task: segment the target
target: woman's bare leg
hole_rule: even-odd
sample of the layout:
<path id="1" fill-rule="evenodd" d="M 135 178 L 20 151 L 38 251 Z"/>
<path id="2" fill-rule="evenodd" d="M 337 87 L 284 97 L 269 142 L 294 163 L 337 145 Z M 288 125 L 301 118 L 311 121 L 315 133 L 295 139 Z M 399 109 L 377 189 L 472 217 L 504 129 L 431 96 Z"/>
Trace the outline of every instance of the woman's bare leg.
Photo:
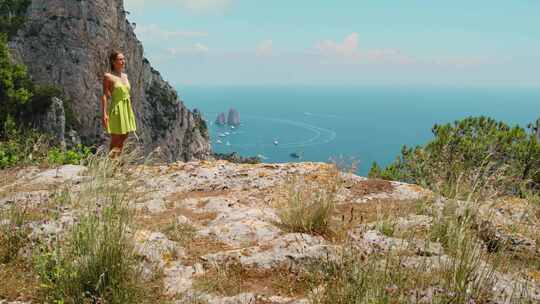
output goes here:
<path id="1" fill-rule="evenodd" d="M 126 138 L 127 140 L 128 134 L 122 134 L 121 136 L 120 134 L 118 141 L 119 139 L 118 146 L 120 153 L 124 150 L 123 149 L 124 145 Z"/>
<path id="2" fill-rule="evenodd" d="M 111 141 L 110 146 L 109 157 L 113 159 L 120 155 L 122 148 L 122 135 L 118 134 L 111 134 Z"/>

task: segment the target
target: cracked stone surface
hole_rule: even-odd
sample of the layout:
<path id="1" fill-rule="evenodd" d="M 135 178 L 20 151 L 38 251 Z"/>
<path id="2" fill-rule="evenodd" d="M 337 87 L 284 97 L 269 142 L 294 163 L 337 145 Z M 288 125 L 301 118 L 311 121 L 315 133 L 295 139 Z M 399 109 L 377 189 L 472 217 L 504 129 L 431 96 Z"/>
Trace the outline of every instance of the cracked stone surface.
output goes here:
<path id="1" fill-rule="evenodd" d="M 286 188 L 289 176 L 300 175 L 316 178 L 328 165 L 321 163 L 270 164 L 242 165 L 221 161 L 195 161 L 156 166 L 126 166 L 122 174 L 131 176 L 132 186 L 128 205 L 135 211 L 136 219 L 129 229 L 135 240 L 135 248 L 143 267 L 143 278 L 150 280 L 159 272 L 166 296 L 177 297 L 189 295 L 213 303 L 290 303 L 305 304 L 309 302 L 304 294 L 294 297 L 265 293 L 261 289 L 247 290 L 235 296 L 226 296 L 198 291 L 195 282 L 214 270 L 229 263 L 237 263 L 249 270 L 271 272 L 277 269 L 301 270 L 308 262 L 319 259 L 339 259 L 345 241 L 336 242 L 326 236 L 285 231 L 280 224 L 275 195 Z M 49 214 L 46 218 L 33 220 L 28 226 L 32 231 L 31 239 L 35 241 L 62 235 L 76 222 L 81 211 L 69 204 L 60 206 L 55 205 L 54 195 L 61 185 L 67 185 L 73 197 L 77 197 L 89 177 L 87 170 L 80 166 L 64 166 L 57 169 L 26 168 L 17 172 L 11 183 L 0 185 L 0 209 L 24 204 L 30 206 L 34 211 Z M 350 226 L 344 235 L 349 243 L 365 254 L 384 254 L 393 251 L 408 254 L 401 260 L 402 266 L 412 268 L 425 267 L 435 269 L 453 262 L 439 243 L 425 241 L 419 233 L 427 231 L 434 223 L 435 215 L 408 213 L 398 214 L 391 220 L 393 237 L 385 235 L 378 230 L 379 222 L 364 222 Z M 509 243 L 516 252 L 536 252 L 536 241 L 530 231 L 538 225 L 538 214 L 531 213 L 526 201 L 515 201 L 508 203 L 493 202 L 480 205 L 476 219 L 480 233 L 484 233 L 486 239 Z M 430 192 L 413 185 L 370 179 L 342 172 L 343 187 L 338 190 L 336 201 L 338 206 L 353 206 L 362 217 L 376 209 L 384 210 L 387 203 L 415 204 L 418 199 L 431 196 Z M 507 295 L 515 285 L 528 287 L 530 299 L 537 299 L 536 293 L 539 289 L 536 281 L 495 272 L 496 288 L 502 295 Z M 440 290 L 434 289 L 417 291 L 428 301 Z M 459 202 L 455 216 L 462 216 L 467 202 Z M 434 203 L 434 210 L 441 210 L 447 202 L 441 199 Z M 171 227 L 180 229 L 178 239 L 169 235 Z M 348 211 L 335 217 L 347 221 Z M 493 303 L 504 303 L 502 296 Z M 4 304 L 17 302 L 0 302 Z"/>

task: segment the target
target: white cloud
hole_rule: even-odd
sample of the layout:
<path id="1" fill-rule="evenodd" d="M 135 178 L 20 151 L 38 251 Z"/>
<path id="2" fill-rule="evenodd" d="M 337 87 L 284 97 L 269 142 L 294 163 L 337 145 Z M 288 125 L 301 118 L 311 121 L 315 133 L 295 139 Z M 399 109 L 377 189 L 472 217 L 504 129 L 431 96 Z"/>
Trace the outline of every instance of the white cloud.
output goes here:
<path id="1" fill-rule="evenodd" d="M 340 42 L 329 40 L 320 41 L 314 46 L 317 54 L 331 58 L 345 60 L 356 63 L 382 63 L 405 64 L 413 63 L 416 60 L 396 49 L 364 49 L 360 48 L 359 37 L 358 33 L 353 32 L 346 37 Z"/>
<path id="2" fill-rule="evenodd" d="M 199 53 L 208 53 L 209 49 L 207 46 L 200 43 L 196 43 L 194 46 L 194 49 Z"/>
<path id="3" fill-rule="evenodd" d="M 179 4 L 189 10 L 193 12 L 202 12 L 213 11 L 222 12 L 226 10 L 231 4 L 231 0 L 178 0 Z"/>
<path id="4" fill-rule="evenodd" d="M 257 56 L 271 56 L 273 53 L 273 41 L 271 40 L 263 40 L 257 47 L 256 52 Z"/>
<path id="5" fill-rule="evenodd" d="M 208 53 L 210 51 L 208 46 L 205 45 L 200 43 L 196 43 L 191 46 L 187 47 L 169 48 L 167 49 L 167 53 L 172 56 L 189 55 L 204 55 Z"/>
<path id="6" fill-rule="evenodd" d="M 140 25 L 136 27 L 136 33 L 142 37 L 142 39 L 147 41 L 152 40 L 158 40 L 162 39 L 166 40 L 178 38 L 196 38 L 207 37 L 209 34 L 203 31 L 197 31 L 179 30 L 171 31 L 160 27 L 154 24 L 149 25 Z"/>
<path id="7" fill-rule="evenodd" d="M 331 40 L 325 40 L 317 43 L 316 48 L 321 54 L 328 55 L 342 55 L 351 56 L 358 55 L 359 51 L 359 35 L 356 33 L 352 33 L 346 37 L 343 42 L 335 42 Z"/>
<path id="8" fill-rule="evenodd" d="M 150 6 L 154 7 L 167 8 L 175 7 L 187 10 L 194 13 L 205 13 L 209 12 L 218 13 L 222 13 L 226 11 L 231 5 L 233 0 L 125 0 L 125 5 L 128 10 L 135 10 L 133 11 L 141 10 Z"/>

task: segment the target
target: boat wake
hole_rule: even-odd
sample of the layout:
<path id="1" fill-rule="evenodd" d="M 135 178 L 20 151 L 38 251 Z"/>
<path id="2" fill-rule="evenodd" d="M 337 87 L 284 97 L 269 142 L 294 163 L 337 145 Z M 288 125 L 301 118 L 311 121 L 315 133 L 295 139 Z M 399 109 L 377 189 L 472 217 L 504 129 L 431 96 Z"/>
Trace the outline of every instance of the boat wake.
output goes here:
<path id="1" fill-rule="evenodd" d="M 325 144 L 334 141 L 337 136 L 335 131 L 317 126 L 308 123 L 278 118 L 274 118 L 255 115 L 242 115 L 242 117 L 259 121 L 266 121 L 278 124 L 284 124 L 309 131 L 313 135 L 305 140 L 303 140 L 292 142 L 280 142 L 277 144 L 273 141 L 269 140 L 269 144 L 251 143 L 236 144 L 233 146 L 242 148 L 253 147 L 270 147 L 286 149 L 295 149 Z"/>

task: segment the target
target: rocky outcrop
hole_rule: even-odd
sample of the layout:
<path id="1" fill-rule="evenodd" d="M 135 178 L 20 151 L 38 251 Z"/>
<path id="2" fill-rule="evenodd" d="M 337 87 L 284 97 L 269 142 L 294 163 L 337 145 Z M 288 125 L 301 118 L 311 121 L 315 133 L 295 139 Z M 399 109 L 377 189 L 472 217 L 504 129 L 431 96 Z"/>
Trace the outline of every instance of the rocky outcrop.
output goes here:
<path id="1" fill-rule="evenodd" d="M 536 122 L 536 139 L 539 143 L 540 141 L 540 118 L 538 118 L 538 120 Z"/>
<path id="2" fill-rule="evenodd" d="M 369 258 L 375 265 L 395 267 L 389 270 L 405 275 L 414 274 L 434 281 L 429 286 L 411 288 L 406 292 L 415 298 L 407 303 L 433 303 L 437 295 L 448 293 L 450 298 L 456 296 L 437 280 L 440 272 L 452 276 L 454 271 L 466 272 L 475 280 L 482 280 L 492 293 L 485 296 L 488 303 L 538 303 L 540 299 L 540 280 L 534 262 L 504 273 L 490 267 L 485 255 L 466 255 L 462 264 L 459 256 L 452 253 L 455 247 L 446 247 L 431 238 L 431 234 L 442 219 L 437 213 L 444 212 L 445 216 L 455 213 L 455 218 L 462 218 L 467 202 L 455 202 L 442 198 L 432 200 L 432 193 L 417 186 L 394 182 L 368 179 L 349 173 L 340 173 L 336 176 L 328 175 L 328 165 L 320 163 L 236 164 L 226 161 L 205 160 L 164 165 L 126 165 L 116 172 L 110 181 L 129 179 L 129 194 L 126 198 L 136 217 L 130 225 L 136 252 L 141 263 L 143 280 L 152 280 L 158 275 L 163 284 L 163 296 L 181 298 L 176 303 L 305 303 L 320 292 L 307 285 L 297 292 L 291 292 L 301 277 L 291 276 L 310 269 L 316 263 L 346 261 L 351 248 L 358 254 L 358 264 Z M 7 176 L 0 181 L 0 212 L 12 206 L 24 206 L 33 212 L 28 224 L 32 232 L 26 251 L 45 241 L 65 235 L 88 206 L 80 206 L 80 199 L 95 180 L 92 168 L 67 165 L 47 170 L 36 167 L 1 172 Z M 536 239 L 540 230 L 538 209 L 535 203 L 519 199 L 507 199 L 497 202 L 477 202 L 476 226 L 481 240 L 473 247 L 485 250 L 482 223 L 489 220 L 487 238 L 510 247 L 499 248 L 537 262 L 536 242 L 518 244 L 512 240 L 529 238 Z M 292 231 L 284 225 L 280 213 L 291 206 L 283 203 L 289 196 L 291 176 L 302 177 L 302 183 L 315 182 L 321 187 L 334 187 L 327 180 L 337 178 L 335 209 L 331 219 L 335 225 L 335 234 L 323 235 Z M 208 290 L 205 286 L 221 284 L 226 280 L 237 280 L 237 284 L 222 294 L 218 289 Z M 274 288 L 275 282 L 290 288 L 290 294 Z M 65 186 L 69 191 L 69 200 L 62 193 Z M 519 297 L 520 301 L 510 302 L 511 297 Z M 477 303 L 472 300 L 458 303 Z M 388 290 L 396 288 L 390 283 Z M 397 259 L 391 264 L 394 254 Z"/>
<path id="3" fill-rule="evenodd" d="M 224 114 L 223 112 L 219 114 L 216 119 L 215 123 L 219 125 L 224 125 L 226 124 L 226 120 L 225 113 Z"/>
<path id="4" fill-rule="evenodd" d="M 153 151 L 156 147 L 160 147 L 169 161 L 208 157 L 211 150 L 205 123 L 201 117 L 187 109 L 174 90 L 149 63 L 143 56 L 143 46 L 134 33 L 132 24 L 127 20 L 122 0 L 67 1 L 59 0 L 32 0 L 27 11 L 27 21 L 24 27 L 9 44 L 15 59 L 26 64 L 30 75 L 36 83 L 54 85 L 62 89 L 67 97 L 71 100 L 77 128 L 83 143 L 90 145 L 101 145 L 109 138 L 104 132 L 101 122 L 100 98 L 102 94 L 102 75 L 109 69 L 108 58 L 113 49 L 123 52 L 127 61 L 126 72 L 130 78 L 132 103 L 138 128 L 137 135 L 146 153 Z"/>
<path id="5" fill-rule="evenodd" d="M 65 145 L 66 121 L 65 112 L 63 104 L 63 101 L 55 97 L 53 97 L 50 105 L 48 109 L 44 114 L 37 118 L 35 122 L 36 127 L 41 130 L 49 134 L 58 141 L 61 145 Z"/>
<path id="6" fill-rule="evenodd" d="M 231 126 L 236 126 L 240 125 L 240 116 L 237 110 L 233 108 L 231 108 L 228 113 L 227 123 Z"/>

